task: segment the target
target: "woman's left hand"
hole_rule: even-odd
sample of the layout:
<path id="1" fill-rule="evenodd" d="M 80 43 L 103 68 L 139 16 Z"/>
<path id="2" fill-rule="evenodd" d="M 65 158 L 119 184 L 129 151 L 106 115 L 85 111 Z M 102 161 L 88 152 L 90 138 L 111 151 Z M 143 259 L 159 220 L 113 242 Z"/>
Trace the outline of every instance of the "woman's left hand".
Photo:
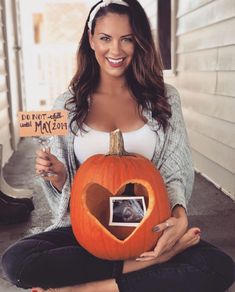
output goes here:
<path id="1" fill-rule="evenodd" d="M 154 232 L 164 232 L 158 241 L 156 246 L 153 251 L 145 252 L 141 254 L 139 258 L 136 259 L 139 261 L 147 261 L 152 260 L 158 257 L 164 253 L 170 250 L 175 244 L 185 233 L 187 229 L 188 225 L 188 221 L 186 213 L 184 208 L 178 205 L 173 209 L 172 213 L 172 217 L 171 217 L 164 222 L 155 226 L 153 229 Z"/>

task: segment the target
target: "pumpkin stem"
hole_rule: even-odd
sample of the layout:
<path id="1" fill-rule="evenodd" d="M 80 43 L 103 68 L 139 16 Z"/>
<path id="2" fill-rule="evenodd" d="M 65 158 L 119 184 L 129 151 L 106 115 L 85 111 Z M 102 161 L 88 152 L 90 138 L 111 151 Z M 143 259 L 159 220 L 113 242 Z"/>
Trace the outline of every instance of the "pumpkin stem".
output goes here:
<path id="1" fill-rule="evenodd" d="M 126 152 L 124 148 L 124 143 L 122 133 L 120 130 L 121 129 L 117 129 L 111 132 L 110 133 L 110 142 L 109 151 L 107 155 L 112 155 L 125 156 L 129 156 L 133 154 Z"/>

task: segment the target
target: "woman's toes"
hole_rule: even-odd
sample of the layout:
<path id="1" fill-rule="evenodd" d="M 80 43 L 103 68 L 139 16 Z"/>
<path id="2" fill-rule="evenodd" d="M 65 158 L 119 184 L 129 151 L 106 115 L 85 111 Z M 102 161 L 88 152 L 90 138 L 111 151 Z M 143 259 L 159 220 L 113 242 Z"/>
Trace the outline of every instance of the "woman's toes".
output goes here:
<path id="1" fill-rule="evenodd" d="M 190 228 L 186 234 L 185 233 L 186 237 L 186 241 L 188 242 L 185 242 L 187 246 L 191 246 L 197 244 L 200 240 L 200 229 L 198 228 Z"/>
<path id="2" fill-rule="evenodd" d="M 199 233 L 201 232 L 200 228 L 197 227 L 193 227 L 189 229 L 186 233 L 190 234 L 193 238 L 195 235 L 201 234 Z"/>
<path id="3" fill-rule="evenodd" d="M 178 244 L 178 248 L 181 249 L 185 249 L 193 245 L 197 244 L 200 240 L 200 229 L 196 227 L 192 227 L 194 228 L 191 228 L 179 239 Z"/>
<path id="4" fill-rule="evenodd" d="M 184 238 L 184 240 L 188 240 L 189 241 L 194 239 L 198 237 L 199 235 L 200 237 L 200 232 L 201 232 L 199 228 L 195 227 L 191 228 L 186 232 L 182 238 Z"/>
<path id="5" fill-rule="evenodd" d="M 187 231 L 179 240 L 179 242 L 186 242 L 190 240 L 195 237 L 195 233 L 196 231 L 192 228 L 188 230 Z"/>

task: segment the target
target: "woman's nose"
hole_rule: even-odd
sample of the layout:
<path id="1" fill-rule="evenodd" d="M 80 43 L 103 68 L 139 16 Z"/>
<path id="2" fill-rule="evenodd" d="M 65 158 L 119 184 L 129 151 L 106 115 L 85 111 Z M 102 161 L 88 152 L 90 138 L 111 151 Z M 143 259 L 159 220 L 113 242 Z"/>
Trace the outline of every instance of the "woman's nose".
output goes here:
<path id="1" fill-rule="evenodd" d="M 114 56 L 119 56 L 119 55 L 121 51 L 121 46 L 119 41 L 113 41 L 111 44 L 110 51 L 114 58 Z"/>

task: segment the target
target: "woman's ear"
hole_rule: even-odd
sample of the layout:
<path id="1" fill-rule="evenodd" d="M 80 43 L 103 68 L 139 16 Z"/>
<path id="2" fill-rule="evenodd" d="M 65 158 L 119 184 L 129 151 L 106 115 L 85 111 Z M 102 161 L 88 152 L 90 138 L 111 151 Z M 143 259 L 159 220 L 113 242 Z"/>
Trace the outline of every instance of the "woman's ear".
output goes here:
<path id="1" fill-rule="evenodd" d="M 94 44 L 93 39 L 93 35 L 92 35 L 90 30 L 88 30 L 89 41 L 91 49 L 95 50 L 94 49 Z"/>

